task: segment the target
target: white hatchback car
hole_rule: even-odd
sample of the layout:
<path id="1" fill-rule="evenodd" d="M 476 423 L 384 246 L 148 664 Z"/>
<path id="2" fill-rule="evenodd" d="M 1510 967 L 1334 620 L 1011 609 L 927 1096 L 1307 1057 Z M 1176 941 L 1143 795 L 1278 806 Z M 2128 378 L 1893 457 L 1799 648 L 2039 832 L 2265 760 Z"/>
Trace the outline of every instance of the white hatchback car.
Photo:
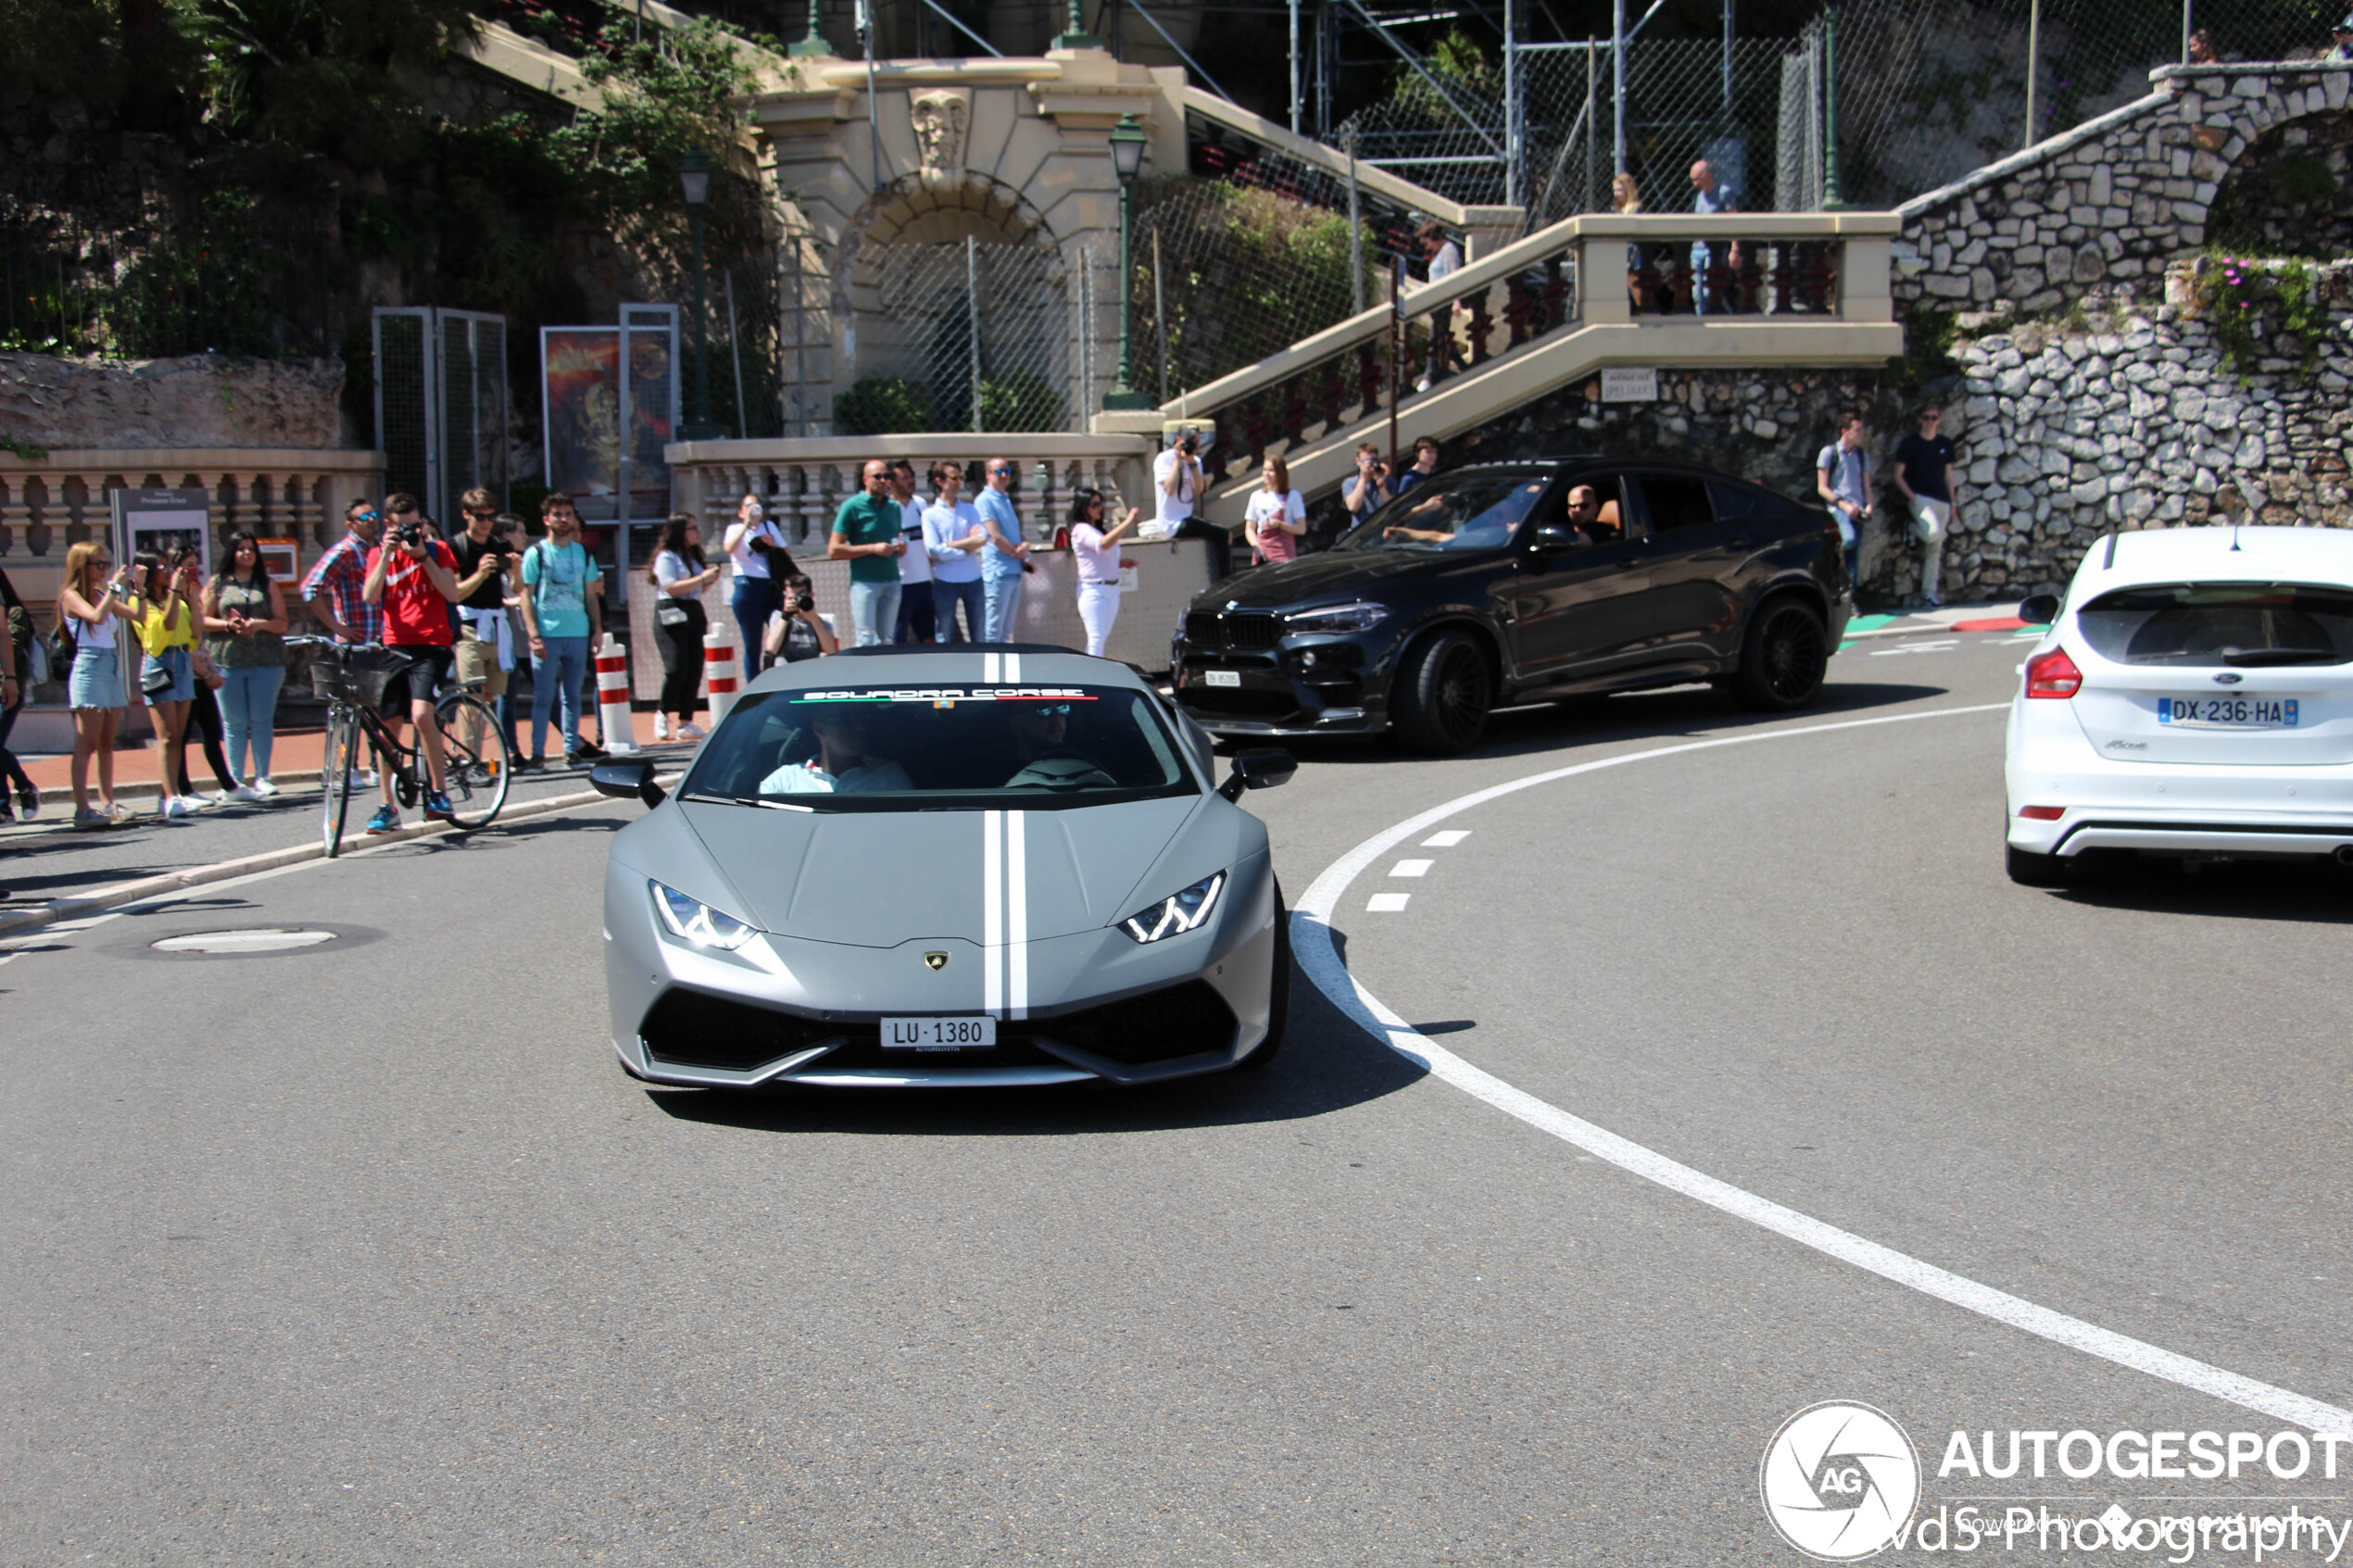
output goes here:
<path id="1" fill-rule="evenodd" d="M 2353 532 L 2317 528 L 2213 526 L 2113 533 L 2093 546 L 2061 600 L 2040 595 L 2020 605 L 2020 618 L 2052 624 L 2025 664 L 2007 730 L 2007 864 L 2010 877 L 2028 885 L 2057 885 L 2094 850 L 2200 860 L 2330 858 L 2353 866 Z"/>

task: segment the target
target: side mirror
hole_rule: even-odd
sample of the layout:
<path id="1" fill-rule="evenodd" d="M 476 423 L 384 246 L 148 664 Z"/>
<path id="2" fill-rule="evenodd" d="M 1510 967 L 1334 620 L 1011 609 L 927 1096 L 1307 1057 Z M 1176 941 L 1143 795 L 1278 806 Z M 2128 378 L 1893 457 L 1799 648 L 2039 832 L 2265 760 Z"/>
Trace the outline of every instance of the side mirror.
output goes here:
<path id="1" fill-rule="evenodd" d="M 590 771 L 590 784 L 598 793 L 614 798 L 638 798 L 649 809 L 661 805 L 667 795 L 655 782 L 656 763 L 652 759 L 634 759 L 596 764 Z"/>
<path id="2" fill-rule="evenodd" d="M 1227 800 L 1237 800 L 1244 791 L 1275 787 L 1289 782 L 1295 773 L 1297 765 L 1292 755 L 1284 750 L 1266 748 L 1240 752 L 1234 759 L 1232 771 L 1217 792 Z"/>
<path id="3" fill-rule="evenodd" d="M 1561 524 L 1546 524 L 1537 530 L 1533 540 L 1541 550 L 1557 550 L 1577 547 L 1589 542 L 1577 531 Z"/>
<path id="4" fill-rule="evenodd" d="M 2060 611 L 2060 599 L 2057 595 L 2040 594 L 2028 596 L 2021 601 L 2017 611 L 2019 619 L 2031 624 L 2052 624 Z"/>

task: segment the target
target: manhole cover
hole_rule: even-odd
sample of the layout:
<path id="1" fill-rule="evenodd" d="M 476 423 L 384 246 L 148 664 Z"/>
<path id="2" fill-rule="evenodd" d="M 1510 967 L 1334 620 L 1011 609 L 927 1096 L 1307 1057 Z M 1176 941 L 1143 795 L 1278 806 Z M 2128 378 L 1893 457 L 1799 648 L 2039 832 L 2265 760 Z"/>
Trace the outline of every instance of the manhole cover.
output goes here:
<path id="1" fill-rule="evenodd" d="M 154 951 L 179 954 L 230 955 L 268 952 L 307 947 L 336 940 L 340 934 L 331 930 L 309 928 L 263 927 L 181 935 L 158 940 L 149 945 Z"/>

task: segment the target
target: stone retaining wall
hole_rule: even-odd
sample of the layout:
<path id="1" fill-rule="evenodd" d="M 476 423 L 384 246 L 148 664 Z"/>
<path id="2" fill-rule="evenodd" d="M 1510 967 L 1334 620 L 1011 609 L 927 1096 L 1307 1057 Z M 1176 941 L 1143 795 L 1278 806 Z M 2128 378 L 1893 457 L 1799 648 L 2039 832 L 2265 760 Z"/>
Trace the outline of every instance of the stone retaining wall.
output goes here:
<path id="1" fill-rule="evenodd" d="M 77 360 L 35 354 L 0 353 L 0 435 L 20 445 L 47 449 L 200 448 L 334 448 L 345 446 L 339 404 L 345 370 L 339 362 L 326 359 L 268 360 L 201 356 L 147 361 Z"/>

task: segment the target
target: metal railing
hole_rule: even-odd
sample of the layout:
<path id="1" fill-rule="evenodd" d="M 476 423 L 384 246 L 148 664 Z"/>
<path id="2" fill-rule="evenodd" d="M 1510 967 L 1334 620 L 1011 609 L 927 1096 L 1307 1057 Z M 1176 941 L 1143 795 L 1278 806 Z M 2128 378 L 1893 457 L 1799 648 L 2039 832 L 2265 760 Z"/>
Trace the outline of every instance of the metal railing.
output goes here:
<path id="1" fill-rule="evenodd" d="M 1244 370 L 1192 390 L 1161 408 L 1163 419 L 1212 420 L 1222 437 L 1211 455 L 1211 483 L 1250 476 L 1267 455 L 1321 441 L 1394 407 L 1403 413 L 1461 376 L 1593 326 L 1743 325 L 1760 321 L 1880 323 L 1892 320 L 1887 281 L 1894 217 L 1884 214 L 1620 217 L 1603 213 L 1565 220 L 1431 284 L 1402 290 L 1394 314 L 1386 301 Z"/>

